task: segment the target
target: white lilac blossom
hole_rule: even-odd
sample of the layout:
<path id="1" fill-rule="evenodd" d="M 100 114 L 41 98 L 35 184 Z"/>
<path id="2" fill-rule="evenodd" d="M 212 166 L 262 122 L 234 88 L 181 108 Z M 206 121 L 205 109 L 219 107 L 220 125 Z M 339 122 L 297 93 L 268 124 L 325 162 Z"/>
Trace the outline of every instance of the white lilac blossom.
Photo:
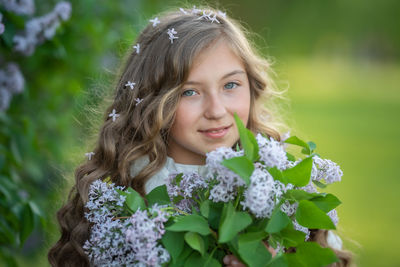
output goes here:
<path id="1" fill-rule="evenodd" d="M 305 227 L 300 225 L 297 221 L 298 220 L 291 221 L 293 222 L 294 229 L 305 233 L 306 234 L 305 239 L 306 242 L 309 239 L 310 235 L 310 231 L 309 229 Z"/>
<path id="2" fill-rule="evenodd" d="M 0 112 L 8 109 L 13 94 L 17 94 L 23 92 L 25 80 L 17 64 L 13 63 L 8 63 L 4 69 L 0 69 Z"/>
<path id="3" fill-rule="evenodd" d="M 257 134 L 256 139 L 259 146 L 259 150 L 260 160 L 264 162 L 267 167 L 276 167 L 281 170 L 285 169 L 288 163 L 286 152 L 284 148 L 281 143 L 277 141 L 272 138 L 268 139 L 260 134 Z"/>
<path id="4" fill-rule="evenodd" d="M 188 12 L 182 8 L 179 8 L 182 13 L 184 14 L 188 14 Z"/>
<path id="5" fill-rule="evenodd" d="M 112 113 L 110 113 L 108 117 L 112 117 L 112 121 L 115 121 L 118 116 L 119 118 L 120 114 L 117 114 L 115 108 L 114 110 L 113 108 Z"/>
<path id="6" fill-rule="evenodd" d="M 339 166 L 334 162 L 328 159 L 322 159 L 318 156 L 314 156 L 313 159 L 313 168 L 314 172 L 312 174 L 312 179 L 317 181 L 321 181 L 322 179 L 328 184 L 329 184 L 340 181 L 343 174 L 343 173 Z"/>
<path id="7" fill-rule="evenodd" d="M 146 211 L 137 210 L 129 219 L 129 225 L 126 231 L 126 241 L 135 256 L 135 262 L 144 266 L 160 266 L 164 263 L 168 262 L 170 258 L 168 251 L 158 244 L 158 239 L 159 241 L 164 233 L 165 233 L 164 224 L 168 219 L 168 214 L 162 210 L 159 206 L 155 205 L 151 208 L 149 213 Z"/>
<path id="8" fill-rule="evenodd" d="M 60 25 L 60 21 L 65 21 L 70 18 L 71 8 L 71 3 L 62 1 L 56 4 L 55 8 L 49 13 L 45 15 L 31 19 L 26 23 L 24 31 L 20 34 L 16 34 L 13 38 L 14 45 L 14 49 L 19 52 L 26 56 L 32 55 L 36 47 L 36 46 L 42 44 L 45 40 L 49 40 L 53 38 L 57 29 Z"/>
<path id="9" fill-rule="evenodd" d="M 172 45 L 173 42 L 175 38 L 176 39 L 180 38 L 174 35 L 177 34 L 177 33 L 174 28 L 170 28 L 172 29 L 168 29 L 167 32 L 168 35 Z"/>
<path id="10" fill-rule="evenodd" d="M 136 98 L 134 99 L 136 103 L 135 106 L 136 106 L 141 103 L 144 99 Z"/>
<path id="11" fill-rule="evenodd" d="M 93 155 L 95 155 L 95 153 L 93 152 L 89 152 L 85 153 L 85 156 L 89 159 L 87 160 L 91 160 Z"/>
<path id="12" fill-rule="evenodd" d="M 35 11 L 35 7 L 34 0 L 0 0 L 0 6 L 2 6 L 8 11 L 13 12 L 20 15 L 32 15 Z"/>
<path id="13" fill-rule="evenodd" d="M 336 227 L 339 221 L 339 219 L 336 209 L 334 209 L 330 211 L 327 214 L 330 218 L 334 224 Z"/>
<path id="14" fill-rule="evenodd" d="M 137 55 L 138 54 L 140 53 L 140 44 L 138 43 L 132 47 L 135 49 Z"/>
<path id="15" fill-rule="evenodd" d="M 153 27 L 156 27 L 160 22 L 158 18 L 157 16 L 156 18 L 148 20 L 152 23 Z"/>
<path id="16" fill-rule="evenodd" d="M 224 18 L 226 18 L 226 12 L 223 12 L 219 10 L 218 13 L 218 15 Z"/>
<path id="17" fill-rule="evenodd" d="M 1 12 L 0 14 L 0 36 L 3 32 L 4 34 L 5 27 L 3 23 L 1 23 L 3 15 L 2 14 Z"/>
<path id="18" fill-rule="evenodd" d="M 209 198 L 215 202 L 227 202 L 234 199 L 237 194 L 237 188 L 245 185 L 245 184 L 242 178 L 221 164 L 223 160 L 244 155 L 243 154 L 243 151 L 234 151 L 230 148 L 224 147 L 220 147 L 213 151 L 206 154 L 206 164 L 209 169 L 209 173 L 206 178 L 212 182 L 214 180 L 216 183 L 210 191 L 210 195 Z"/>
<path id="19" fill-rule="evenodd" d="M 10 104 L 10 102 L 12 98 L 12 94 L 7 90 L 3 88 L 0 88 L 0 111 L 4 111 L 8 109 Z"/>
<path id="20" fill-rule="evenodd" d="M 85 206 L 89 210 L 85 214 L 86 219 L 90 222 L 100 224 L 105 221 L 113 218 L 114 216 L 122 211 L 123 207 L 126 197 L 119 194 L 115 189 L 123 190 L 123 187 L 118 186 L 114 186 L 114 183 L 108 184 L 100 180 L 95 180 L 90 186 L 88 197 L 88 201 Z"/>
<path id="21" fill-rule="evenodd" d="M 130 87 L 131 90 L 133 90 L 135 85 L 137 84 L 134 82 L 128 81 L 125 85 L 126 87 Z"/>
<path id="22" fill-rule="evenodd" d="M 280 207 L 281 211 L 285 213 L 289 217 L 295 214 L 297 210 L 298 206 L 298 203 L 296 202 L 292 204 L 288 202 L 290 201 L 285 201 Z"/>
<path id="23" fill-rule="evenodd" d="M 201 10 L 196 8 L 196 6 L 194 5 L 191 11 L 191 14 L 197 14 L 201 12 Z"/>
<path id="24" fill-rule="evenodd" d="M 284 185 L 280 182 L 274 179 L 267 171 L 256 168 L 253 172 L 250 178 L 250 183 L 249 187 L 245 190 L 244 195 L 244 199 L 241 203 L 244 209 L 248 209 L 252 213 L 258 218 L 270 218 L 272 212 L 279 200 L 283 193 Z"/>

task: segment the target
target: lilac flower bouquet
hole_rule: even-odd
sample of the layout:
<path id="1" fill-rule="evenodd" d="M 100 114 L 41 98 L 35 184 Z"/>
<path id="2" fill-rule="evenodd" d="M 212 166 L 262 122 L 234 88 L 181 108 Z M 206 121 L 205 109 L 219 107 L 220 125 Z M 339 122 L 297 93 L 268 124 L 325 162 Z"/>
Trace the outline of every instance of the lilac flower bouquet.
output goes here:
<path id="1" fill-rule="evenodd" d="M 228 254 L 233 254 L 248 266 L 324 266 L 339 260 L 330 248 L 324 248 L 314 242 L 308 241 L 311 229 L 335 229 L 338 219 L 335 208 L 341 203 L 333 194 L 320 193 L 317 188 L 324 188 L 331 183 L 340 181 L 342 172 L 337 164 L 329 160 L 320 158 L 314 151 L 317 146 L 312 142 L 305 142 L 293 136 L 281 142 L 261 135 L 254 136 L 243 124 L 236 115 L 242 149 L 236 149 L 221 147 L 207 154 L 206 164 L 208 171 L 204 178 L 197 173 L 177 173 L 168 177 L 166 185 L 157 187 L 143 199 L 132 187 L 125 190 L 106 181 L 95 181 L 91 187 L 85 216 L 92 225 L 90 239 L 86 241 L 84 248 L 93 266 L 221 266 L 223 257 Z M 290 144 L 302 147 L 303 158 L 298 160 L 284 149 Z M 278 251 L 274 258 L 265 246 L 266 242 Z"/>

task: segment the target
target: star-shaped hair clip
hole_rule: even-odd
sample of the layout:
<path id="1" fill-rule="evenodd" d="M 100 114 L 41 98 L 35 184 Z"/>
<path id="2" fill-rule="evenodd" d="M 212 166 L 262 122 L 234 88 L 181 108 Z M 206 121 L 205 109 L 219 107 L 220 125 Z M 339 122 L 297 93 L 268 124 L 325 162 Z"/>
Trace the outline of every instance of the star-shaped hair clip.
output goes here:
<path id="1" fill-rule="evenodd" d="M 114 110 L 113 108 L 112 113 L 109 114 L 109 117 L 113 117 L 112 118 L 113 123 L 116 119 L 116 118 L 120 116 L 120 114 L 117 114 L 115 108 Z"/>
<path id="2" fill-rule="evenodd" d="M 179 8 L 182 13 L 184 14 L 188 14 L 188 12 L 182 8 Z"/>
<path id="3" fill-rule="evenodd" d="M 131 90 L 133 90 L 135 85 L 137 84 L 134 82 L 128 81 L 125 85 L 126 87 L 130 87 Z"/>
<path id="4" fill-rule="evenodd" d="M 158 17 L 157 17 L 153 19 L 148 20 L 152 23 L 153 27 L 156 27 L 158 23 L 159 25 L 160 21 L 159 21 Z"/>
<path id="5" fill-rule="evenodd" d="M 87 152 L 89 153 L 85 153 L 85 156 L 89 159 L 87 160 L 91 160 L 93 158 L 91 157 L 95 155 L 95 153 L 93 152 Z"/>
<path id="6" fill-rule="evenodd" d="M 168 29 L 167 34 L 169 35 L 169 39 L 170 39 L 172 45 L 174 39 L 178 39 L 178 37 L 174 35 L 176 34 L 177 34 L 177 33 L 173 27 L 172 29 Z"/>
<path id="7" fill-rule="evenodd" d="M 135 101 L 136 102 L 135 106 L 136 106 L 141 103 L 144 99 L 136 98 Z"/>
<path id="8" fill-rule="evenodd" d="M 140 45 L 138 42 L 137 44 L 132 47 L 136 50 L 137 55 L 138 54 L 140 53 Z"/>
<path id="9" fill-rule="evenodd" d="M 201 12 L 202 10 L 196 8 L 196 6 L 194 5 L 191 11 L 192 14 L 197 14 Z"/>

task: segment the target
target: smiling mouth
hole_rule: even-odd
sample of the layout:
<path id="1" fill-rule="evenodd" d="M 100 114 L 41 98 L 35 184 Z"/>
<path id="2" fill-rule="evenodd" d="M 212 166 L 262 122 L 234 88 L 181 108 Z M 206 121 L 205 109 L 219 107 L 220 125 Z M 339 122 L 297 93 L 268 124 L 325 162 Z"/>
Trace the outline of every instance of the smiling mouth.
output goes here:
<path id="1" fill-rule="evenodd" d="M 216 128 L 212 128 L 204 130 L 199 130 L 200 132 L 207 133 L 220 133 L 226 130 L 232 126 L 233 125 L 228 125 L 230 126 L 225 126 Z"/>

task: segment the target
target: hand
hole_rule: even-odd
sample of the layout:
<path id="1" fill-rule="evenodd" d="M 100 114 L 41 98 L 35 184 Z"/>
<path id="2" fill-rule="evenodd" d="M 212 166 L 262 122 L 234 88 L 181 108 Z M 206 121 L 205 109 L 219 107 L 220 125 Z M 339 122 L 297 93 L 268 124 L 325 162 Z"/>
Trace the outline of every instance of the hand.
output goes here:
<path id="1" fill-rule="evenodd" d="M 226 267 L 246 267 L 246 265 L 242 263 L 237 259 L 235 255 L 231 254 L 232 255 L 226 255 L 223 260 L 224 263 Z M 269 246 L 267 242 L 264 242 L 264 244 L 268 250 L 272 255 L 272 257 L 276 256 L 277 253 L 275 249 Z"/>

